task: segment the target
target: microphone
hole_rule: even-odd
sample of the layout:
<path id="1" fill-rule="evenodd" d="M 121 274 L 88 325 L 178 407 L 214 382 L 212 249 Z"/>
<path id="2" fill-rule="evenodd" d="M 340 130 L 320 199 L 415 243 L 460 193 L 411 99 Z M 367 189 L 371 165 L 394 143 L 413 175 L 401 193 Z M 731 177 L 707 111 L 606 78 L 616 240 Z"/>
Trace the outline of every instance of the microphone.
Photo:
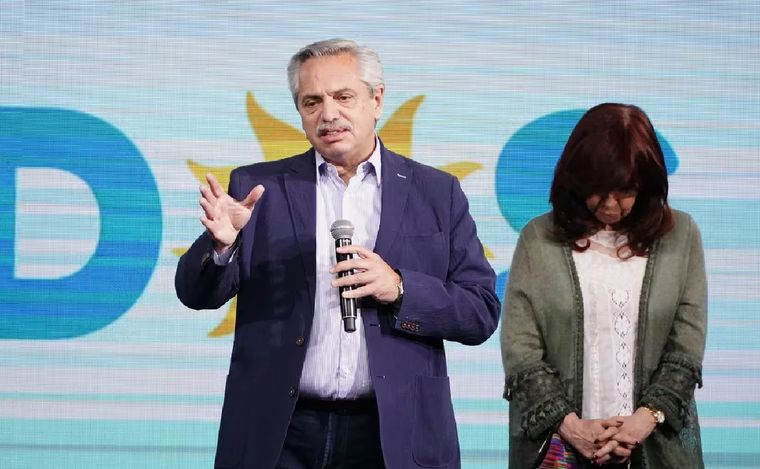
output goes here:
<path id="1" fill-rule="evenodd" d="M 355 298 L 343 298 L 343 292 L 355 289 L 353 285 L 339 287 L 340 310 L 345 332 L 353 332 L 357 329 L 355 323 L 357 315 L 357 303 Z M 341 219 L 334 222 L 331 226 L 330 230 L 332 235 L 335 240 L 335 248 L 351 245 L 354 228 L 350 221 Z M 351 254 L 341 254 L 336 251 L 336 259 L 339 262 L 353 258 Z M 339 278 L 354 274 L 352 270 L 337 273 Z"/>

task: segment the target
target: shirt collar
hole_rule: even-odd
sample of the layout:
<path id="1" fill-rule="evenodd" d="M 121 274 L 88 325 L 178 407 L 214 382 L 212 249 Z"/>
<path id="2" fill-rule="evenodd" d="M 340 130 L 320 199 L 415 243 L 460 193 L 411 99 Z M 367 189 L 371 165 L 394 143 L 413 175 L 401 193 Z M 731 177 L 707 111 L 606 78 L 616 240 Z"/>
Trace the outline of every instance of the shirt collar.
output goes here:
<path id="1" fill-rule="evenodd" d="M 374 171 L 377 185 L 380 186 L 381 182 L 381 168 L 382 162 L 379 138 L 375 135 L 375 146 L 373 151 L 369 158 L 365 162 L 361 163 L 357 169 L 357 174 L 360 174 L 362 178 L 366 176 L 372 168 Z M 327 166 L 331 164 L 326 161 L 320 153 L 315 148 L 315 158 L 316 162 L 317 176 L 326 174 Z"/>

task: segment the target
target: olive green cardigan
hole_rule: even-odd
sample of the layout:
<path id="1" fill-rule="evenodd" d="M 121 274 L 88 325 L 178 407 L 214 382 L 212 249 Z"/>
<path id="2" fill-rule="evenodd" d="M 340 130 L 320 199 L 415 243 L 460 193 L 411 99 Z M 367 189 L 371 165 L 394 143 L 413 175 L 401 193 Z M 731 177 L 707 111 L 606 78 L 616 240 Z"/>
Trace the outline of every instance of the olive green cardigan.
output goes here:
<path id="1" fill-rule="evenodd" d="M 574 412 L 581 416 L 582 403 L 584 323 L 581 291 L 570 248 L 553 240 L 551 214 L 546 214 L 534 219 L 522 230 L 513 258 L 505 300 L 501 336 L 502 357 L 506 376 L 504 396 L 509 402 L 510 469 L 530 468 L 546 434 L 556 429 L 566 414 Z M 697 469 L 703 467 L 700 434 L 694 398 L 695 385 L 701 385 L 701 367 L 705 345 L 707 318 L 707 292 L 704 259 L 699 230 L 688 214 L 674 210 L 675 227 L 656 243 L 648 258 L 641 294 L 635 355 L 634 406 L 647 405 L 665 411 L 666 419 L 633 453 L 631 468 L 684 468 Z"/>

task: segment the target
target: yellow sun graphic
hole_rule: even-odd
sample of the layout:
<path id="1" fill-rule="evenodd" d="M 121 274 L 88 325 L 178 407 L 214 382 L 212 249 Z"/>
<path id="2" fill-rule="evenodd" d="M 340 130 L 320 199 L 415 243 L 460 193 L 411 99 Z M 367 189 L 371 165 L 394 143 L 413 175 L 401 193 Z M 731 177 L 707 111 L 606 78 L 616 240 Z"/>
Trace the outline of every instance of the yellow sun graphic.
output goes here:
<path id="1" fill-rule="evenodd" d="M 273 116 L 260 106 L 250 91 L 246 97 L 246 105 L 249 122 L 259 142 L 266 161 L 273 161 L 306 151 L 310 146 L 301 131 Z M 401 105 L 390 117 L 378 133 L 384 144 L 395 152 L 412 157 L 412 133 L 414 117 L 425 96 L 420 95 L 410 99 Z M 214 167 L 202 165 L 192 160 L 187 160 L 188 167 L 199 182 L 205 185 L 205 174 L 212 173 L 223 187 L 228 187 L 230 173 L 234 167 L 230 166 Z M 234 333 L 237 300 L 235 296 L 230 303 L 227 312 L 221 322 L 208 333 L 208 337 L 222 337 Z M 438 168 L 460 179 L 464 178 L 482 167 L 479 163 L 469 162 L 455 162 Z M 172 253 L 180 257 L 188 248 L 173 248 Z M 484 247 L 487 259 L 493 259 L 493 254 L 490 249 Z"/>

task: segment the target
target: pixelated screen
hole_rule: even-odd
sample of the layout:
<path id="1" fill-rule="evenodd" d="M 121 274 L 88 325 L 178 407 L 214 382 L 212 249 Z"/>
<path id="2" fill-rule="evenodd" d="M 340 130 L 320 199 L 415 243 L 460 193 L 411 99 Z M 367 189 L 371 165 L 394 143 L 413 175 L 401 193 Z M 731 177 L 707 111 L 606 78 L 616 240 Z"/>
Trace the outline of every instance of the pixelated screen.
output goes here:
<path id="1" fill-rule="evenodd" d="M 386 99 L 378 130 L 388 148 L 456 175 L 468 197 L 481 241 L 498 276 L 497 290 L 502 296 L 518 232 L 529 219 L 545 211 L 553 168 L 572 127 L 586 108 L 605 101 L 640 105 L 652 119 L 667 158 L 672 206 L 690 213 L 702 229 L 709 280 L 709 326 L 703 388 L 696 391 L 708 468 L 760 468 L 760 21 L 758 2 L 595 2 L 585 1 L 353 2 L 31 1 L 1 0 L 0 19 L 0 466 L 4 468 L 206 468 L 212 466 L 235 319 L 235 300 L 216 311 L 191 311 L 177 300 L 172 282 L 178 258 L 201 232 L 198 187 L 207 171 L 227 182 L 231 167 L 290 156 L 308 148 L 287 84 L 285 69 L 291 54 L 310 42 L 335 37 L 351 38 L 378 51 L 385 67 Z M 446 343 L 464 468 L 507 467 L 507 403 L 502 399 L 503 377 L 498 334 L 477 348 Z"/>

